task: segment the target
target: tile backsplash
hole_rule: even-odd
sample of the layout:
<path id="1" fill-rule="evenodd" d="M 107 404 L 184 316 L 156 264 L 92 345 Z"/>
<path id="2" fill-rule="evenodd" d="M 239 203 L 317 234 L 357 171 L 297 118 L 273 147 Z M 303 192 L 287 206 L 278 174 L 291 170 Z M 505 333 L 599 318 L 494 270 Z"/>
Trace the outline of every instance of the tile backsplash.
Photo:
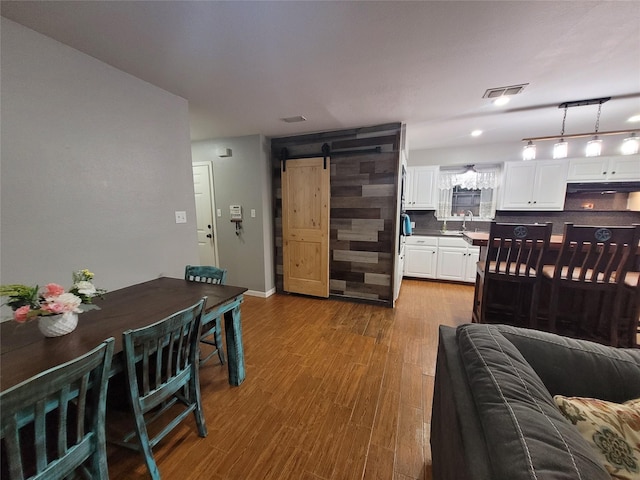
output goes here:
<path id="1" fill-rule="evenodd" d="M 517 211 L 498 211 L 495 218 L 496 222 L 515 223 L 536 223 L 553 222 L 553 234 L 562 234 L 564 229 L 564 223 L 571 222 L 577 225 L 597 225 L 610 226 L 629 225 L 640 222 L 640 212 L 624 211 L 586 211 L 533 212 Z M 436 219 L 433 211 L 408 211 L 411 221 L 415 223 L 414 233 L 425 234 L 443 229 L 443 222 Z M 466 225 L 468 231 L 489 231 L 490 222 L 467 220 Z M 447 220 L 447 230 L 460 230 L 462 223 L 462 219 L 458 221 Z"/>

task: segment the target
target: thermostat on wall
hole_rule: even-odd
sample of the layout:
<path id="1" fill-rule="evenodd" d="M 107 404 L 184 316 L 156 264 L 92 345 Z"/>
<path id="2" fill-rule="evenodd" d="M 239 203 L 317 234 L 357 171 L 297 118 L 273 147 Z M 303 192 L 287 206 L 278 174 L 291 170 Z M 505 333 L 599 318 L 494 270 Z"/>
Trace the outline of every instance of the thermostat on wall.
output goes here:
<path id="1" fill-rule="evenodd" d="M 232 155 L 232 151 L 230 148 L 218 147 L 216 149 L 216 155 L 223 158 L 226 157 L 231 157 Z"/>

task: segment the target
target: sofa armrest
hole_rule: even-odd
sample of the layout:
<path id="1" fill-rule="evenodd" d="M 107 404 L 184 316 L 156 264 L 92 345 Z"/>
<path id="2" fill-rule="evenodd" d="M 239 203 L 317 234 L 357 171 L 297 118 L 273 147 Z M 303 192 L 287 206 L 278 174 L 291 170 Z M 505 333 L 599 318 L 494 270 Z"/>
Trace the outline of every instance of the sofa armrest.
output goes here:
<path id="1" fill-rule="evenodd" d="M 489 480 L 493 478 L 489 461 L 489 457 L 480 423 L 461 359 L 458 351 L 455 328 L 440 325 L 431 426 L 432 473 L 435 480 L 465 479 L 472 480 Z"/>

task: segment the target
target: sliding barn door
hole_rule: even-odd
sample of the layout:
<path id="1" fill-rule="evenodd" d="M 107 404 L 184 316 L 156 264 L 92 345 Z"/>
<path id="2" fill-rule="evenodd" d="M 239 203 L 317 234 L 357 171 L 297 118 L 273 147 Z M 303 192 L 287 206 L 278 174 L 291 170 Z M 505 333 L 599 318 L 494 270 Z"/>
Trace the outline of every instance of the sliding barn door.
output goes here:
<path id="1" fill-rule="evenodd" d="M 288 292 L 305 294 L 325 298 L 329 296 L 329 201 L 330 191 L 329 180 L 330 176 L 329 159 L 318 158 L 286 160 L 282 167 L 282 207 L 284 290 Z"/>

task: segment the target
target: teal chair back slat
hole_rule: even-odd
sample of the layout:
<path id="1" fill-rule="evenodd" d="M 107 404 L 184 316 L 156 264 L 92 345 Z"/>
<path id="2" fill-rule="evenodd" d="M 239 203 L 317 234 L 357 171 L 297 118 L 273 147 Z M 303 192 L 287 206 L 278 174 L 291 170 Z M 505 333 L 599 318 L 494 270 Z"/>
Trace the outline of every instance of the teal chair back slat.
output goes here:
<path id="1" fill-rule="evenodd" d="M 200 366 L 217 353 L 221 364 L 225 364 L 225 358 L 221 332 L 221 318 L 215 315 L 215 312 L 203 313 L 200 341 L 202 345 L 207 345 L 210 350 L 208 353 L 201 352 L 200 357 Z M 211 266 L 199 266 L 187 265 L 185 268 L 185 280 L 197 282 L 224 285 L 226 281 L 227 270 Z"/>
<path id="2" fill-rule="evenodd" d="M 199 266 L 187 265 L 185 268 L 185 280 L 214 284 L 225 284 L 227 271 L 213 266 Z"/>
<path id="3" fill-rule="evenodd" d="M 201 404 L 198 368 L 199 335 L 202 312 L 206 301 L 206 296 L 199 302 L 156 323 L 139 329 L 129 330 L 123 333 L 123 340 L 128 390 L 135 422 L 135 431 L 116 443 L 142 452 L 149 472 L 153 479 L 159 479 L 160 475 L 151 449 L 179 423 L 193 411 L 200 436 L 205 437 L 207 432 Z M 167 419 L 162 414 L 177 402 L 181 402 L 185 407 L 173 419 L 168 421 L 164 428 L 152 438 L 148 435 L 147 424 L 160 418 Z"/>
<path id="4" fill-rule="evenodd" d="M 115 339 L 110 338 L 88 353 L 71 361 L 48 370 L 0 393 L 1 417 L 1 436 L 4 449 L 2 478 L 7 480 L 40 479 L 54 480 L 67 477 L 79 469 L 88 477 L 98 479 L 108 479 L 105 432 L 106 391 Z"/>

